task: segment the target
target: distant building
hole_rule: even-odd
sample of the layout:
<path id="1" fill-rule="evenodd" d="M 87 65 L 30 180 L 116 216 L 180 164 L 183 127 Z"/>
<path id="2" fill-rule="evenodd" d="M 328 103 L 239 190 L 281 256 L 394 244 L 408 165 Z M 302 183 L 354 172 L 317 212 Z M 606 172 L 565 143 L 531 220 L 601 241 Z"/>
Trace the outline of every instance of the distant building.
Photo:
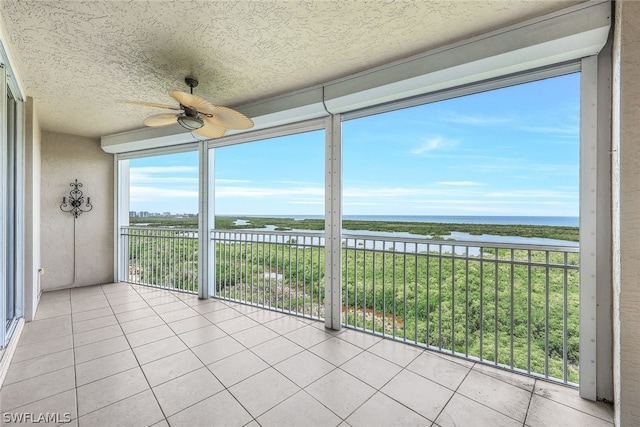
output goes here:
<path id="1" fill-rule="evenodd" d="M 130 211 L 129 214 L 130 217 L 136 217 L 138 216 L 136 211 Z"/>
<path id="2" fill-rule="evenodd" d="M 148 211 L 140 211 L 138 215 L 140 217 L 149 217 L 150 215 Z"/>
<path id="3" fill-rule="evenodd" d="M 171 212 L 164 212 L 163 211 L 162 216 L 171 216 Z"/>

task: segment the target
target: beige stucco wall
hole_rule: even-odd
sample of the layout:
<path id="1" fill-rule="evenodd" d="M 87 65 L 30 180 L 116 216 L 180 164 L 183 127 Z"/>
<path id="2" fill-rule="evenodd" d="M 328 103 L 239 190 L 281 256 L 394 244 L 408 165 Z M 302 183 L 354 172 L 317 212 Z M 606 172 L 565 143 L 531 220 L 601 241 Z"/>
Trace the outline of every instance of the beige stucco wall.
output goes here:
<path id="1" fill-rule="evenodd" d="M 33 100 L 30 96 L 25 102 L 24 114 L 25 122 L 25 136 L 24 140 L 25 146 L 25 156 L 24 227 L 25 233 L 24 248 L 25 252 L 24 263 L 24 316 L 27 321 L 33 320 L 40 293 L 40 287 L 38 270 L 41 266 L 40 247 L 41 243 L 40 214 L 41 158 L 41 132 Z"/>
<path id="2" fill-rule="evenodd" d="M 614 393 L 616 420 L 617 426 L 640 426 L 640 420 L 640 24 L 640 2 L 626 1 L 616 3 L 613 63 L 613 128 L 612 137 L 613 165 L 613 248 L 614 326 Z"/>
<path id="3" fill-rule="evenodd" d="M 41 144 L 42 166 L 41 189 L 41 259 L 45 272 L 42 278 L 42 291 L 54 289 L 112 282 L 114 269 L 113 226 L 113 199 L 114 195 L 113 156 L 104 152 L 100 147 L 100 140 L 50 132 L 43 132 Z M 94 210 L 82 214 L 75 221 L 75 244 L 74 241 L 74 219 L 71 214 L 62 212 L 59 207 L 63 196 L 69 197 L 70 185 L 76 178 L 83 186 L 84 195 L 90 197 Z"/>

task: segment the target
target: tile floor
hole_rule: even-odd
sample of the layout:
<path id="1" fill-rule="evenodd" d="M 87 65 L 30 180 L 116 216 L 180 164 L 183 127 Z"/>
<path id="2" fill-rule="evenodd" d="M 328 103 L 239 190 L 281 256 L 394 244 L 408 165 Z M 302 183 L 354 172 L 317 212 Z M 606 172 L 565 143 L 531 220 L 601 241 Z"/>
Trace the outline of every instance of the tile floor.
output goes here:
<path id="1" fill-rule="evenodd" d="M 336 333 L 325 330 L 324 324 L 251 307 L 214 300 L 203 301 L 189 295 L 119 283 L 43 293 L 35 321 L 26 324 L 0 394 L 1 423 L 12 424 L 22 414 L 30 414 L 33 422 L 46 415 L 58 423 L 33 423 L 40 426 L 64 423 L 71 426 L 325 426 L 611 426 L 612 407 L 579 399 L 575 390 L 423 350 L 347 329 Z"/>

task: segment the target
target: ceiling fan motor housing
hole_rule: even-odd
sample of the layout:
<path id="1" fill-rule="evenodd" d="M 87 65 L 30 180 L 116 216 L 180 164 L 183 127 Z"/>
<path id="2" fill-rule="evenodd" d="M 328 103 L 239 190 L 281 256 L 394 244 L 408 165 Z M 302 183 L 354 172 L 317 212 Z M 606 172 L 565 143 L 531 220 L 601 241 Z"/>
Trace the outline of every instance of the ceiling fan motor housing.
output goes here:
<path id="1" fill-rule="evenodd" d="M 198 129 L 204 126 L 204 121 L 199 115 L 197 111 L 193 108 L 182 106 L 185 114 L 178 116 L 177 120 L 180 125 L 184 128 L 189 130 L 193 130 Z"/>

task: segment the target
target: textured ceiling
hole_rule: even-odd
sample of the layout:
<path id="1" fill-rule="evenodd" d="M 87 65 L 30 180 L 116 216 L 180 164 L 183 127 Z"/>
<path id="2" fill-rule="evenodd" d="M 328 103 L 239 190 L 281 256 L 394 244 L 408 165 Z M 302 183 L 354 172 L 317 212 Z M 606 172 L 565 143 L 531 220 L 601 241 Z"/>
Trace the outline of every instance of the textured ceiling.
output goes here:
<path id="1" fill-rule="evenodd" d="M 161 103 L 173 103 L 167 92 L 173 89 L 185 90 L 184 77 L 191 74 L 201 81 L 195 93 L 219 105 L 233 106 L 321 83 L 566 7 L 580 1 L 353 1 L 347 0 L 321 1 L 221 1 L 75 1 L 3 0 L 0 4 L 0 12 L 14 64 L 27 95 L 34 98 L 41 125 L 44 130 L 96 137 L 141 128 L 144 117 L 164 110 L 120 104 L 117 100 L 134 100 Z"/>

